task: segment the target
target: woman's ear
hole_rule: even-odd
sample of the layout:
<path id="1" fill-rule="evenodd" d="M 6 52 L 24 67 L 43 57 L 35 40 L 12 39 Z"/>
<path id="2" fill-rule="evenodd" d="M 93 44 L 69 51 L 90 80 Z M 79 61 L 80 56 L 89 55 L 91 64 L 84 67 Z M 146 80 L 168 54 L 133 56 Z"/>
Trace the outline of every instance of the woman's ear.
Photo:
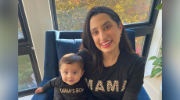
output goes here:
<path id="1" fill-rule="evenodd" d="M 122 21 L 121 23 L 120 21 L 119 27 L 122 31 L 123 28 Z"/>
<path id="2" fill-rule="evenodd" d="M 120 22 L 119 26 L 120 32 L 120 36 L 122 33 L 122 31 L 123 27 L 122 22 Z"/>

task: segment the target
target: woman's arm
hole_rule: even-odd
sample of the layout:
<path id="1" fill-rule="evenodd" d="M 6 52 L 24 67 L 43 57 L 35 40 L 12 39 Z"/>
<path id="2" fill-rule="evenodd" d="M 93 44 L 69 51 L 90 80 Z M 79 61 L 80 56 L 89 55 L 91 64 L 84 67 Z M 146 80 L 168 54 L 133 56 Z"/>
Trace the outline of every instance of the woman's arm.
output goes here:
<path id="1" fill-rule="evenodd" d="M 143 84 L 144 74 L 145 65 L 144 60 L 140 57 L 139 57 L 136 64 L 131 76 L 128 83 L 127 82 L 127 86 L 123 96 L 123 99 L 121 100 L 137 100 L 137 98 Z"/>

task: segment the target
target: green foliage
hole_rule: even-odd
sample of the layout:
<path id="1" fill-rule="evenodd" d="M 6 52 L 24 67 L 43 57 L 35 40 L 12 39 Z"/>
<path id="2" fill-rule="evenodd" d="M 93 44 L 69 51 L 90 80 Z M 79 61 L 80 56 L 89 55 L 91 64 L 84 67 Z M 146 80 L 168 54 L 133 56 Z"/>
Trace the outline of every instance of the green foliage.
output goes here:
<path id="1" fill-rule="evenodd" d="M 154 77 L 156 74 L 161 72 L 162 70 L 162 68 L 153 68 L 153 70 L 152 70 L 150 78 Z M 162 73 L 159 75 L 160 76 Z"/>
<path id="2" fill-rule="evenodd" d="M 22 56 L 18 56 L 18 90 L 21 90 L 29 88 L 28 85 L 28 83 L 32 83 L 32 79 L 31 76 L 33 73 L 31 62 L 29 56 L 30 55 L 20 55 Z"/>
<path id="3" fill-rule="evenodd" d="M 149 58 L 149 60 L 153 60 L 158 58 L 155 56 L 153 56 Z"/>
<path id="4" fill-rule="evenodd" d="M 150 78 L 154 77 L 155 75 L 158 75 L 157 77 L 158 77 L 162 75 L 162 56 L 158 58 L 159 57 L 153 56 L 149 58 L 149 60 L 154 60 L 153 65 L 155 66 L 153 67 Z M 162 48 L 159 49 L 161 50 L 162 53 Z M 159 75 L 158 75 L 159 74 Z"/>
<path id="5" fill-rule="evenodd" d="M 161 2 L 158 6 L 157 5 L 155 9 L 158 10 L 162 10 L 162 4 Z"/>
<path id="6" fill-rule="evenodd" d="M 154 65 L 156 66 L 160 64 L 158 63 L 162 63 L 162 57 L 159 57 L 158 59 L 157 57 L 153 64 Z"/>
<path id="7" fill-rule="evenodd" d="M 60 31 L 77 30 L 83 29 L 85 19 L 87 15 L 87 13 L 92 7 L 97 6 L 106 6 L 112 8 L 120 17 L 123 23 L 127 24 L 128 23 L 132 23 L 143 22 L 148 21 L 150 12 L 149 14 L 152 0 L 115 0 L 117 1 L 109 0 L 55 0 L 56 7 L 56 11 L 58 23 L 58 27 Z"/>
<path id="8" fill-rule="evenodd" d="M 19 30 L 22 34 L 23 33 L 21 27 L 19 20 L 18 18 L 18 32 Z"/>

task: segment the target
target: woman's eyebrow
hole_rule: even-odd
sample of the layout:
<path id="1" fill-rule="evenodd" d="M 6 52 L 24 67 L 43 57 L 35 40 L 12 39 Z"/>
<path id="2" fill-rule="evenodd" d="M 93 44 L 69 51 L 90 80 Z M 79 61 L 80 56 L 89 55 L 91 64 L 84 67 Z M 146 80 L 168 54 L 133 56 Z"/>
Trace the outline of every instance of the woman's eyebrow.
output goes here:
<path id="1" fill-rule="evenodd" d="M 102 26 L 102 27 L 108 23 L 112 23 L 110 21 L 106 21 Z M 98 28 L 94 28 L 89 31 L 91 31 L 96 29 Z"/>
<path id="2" fill-rule="evenodd" d="M 106 21 L 102 26 L 102 27 L 108 23 L 112 23 L 110 21 Z"/>
<path id="3" fill-rule="evenodd" d="M 92 31 L 96 29 L 98 28 L 94 28 L 89 31 Z"/>

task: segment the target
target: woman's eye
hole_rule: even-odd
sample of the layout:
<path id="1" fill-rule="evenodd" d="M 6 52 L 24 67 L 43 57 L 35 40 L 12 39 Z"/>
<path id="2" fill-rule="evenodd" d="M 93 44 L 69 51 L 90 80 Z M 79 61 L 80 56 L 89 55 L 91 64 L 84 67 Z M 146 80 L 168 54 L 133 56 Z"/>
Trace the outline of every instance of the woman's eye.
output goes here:
<path id="1" fill-rule="evenodd" d="M 105 30 L 110 28 L 109 24 L 108 26 L 105 27 Z"/>
<path id="2" fill-rule="evenodd" d="M 97 31 L 95 31 L 91 34 L 95 35 L 99 32 Z"/>
<path id="3" fill-rule="evenodd" d="M 73 72 L 73 74 L 77 74 L 77 72 Z"/>

